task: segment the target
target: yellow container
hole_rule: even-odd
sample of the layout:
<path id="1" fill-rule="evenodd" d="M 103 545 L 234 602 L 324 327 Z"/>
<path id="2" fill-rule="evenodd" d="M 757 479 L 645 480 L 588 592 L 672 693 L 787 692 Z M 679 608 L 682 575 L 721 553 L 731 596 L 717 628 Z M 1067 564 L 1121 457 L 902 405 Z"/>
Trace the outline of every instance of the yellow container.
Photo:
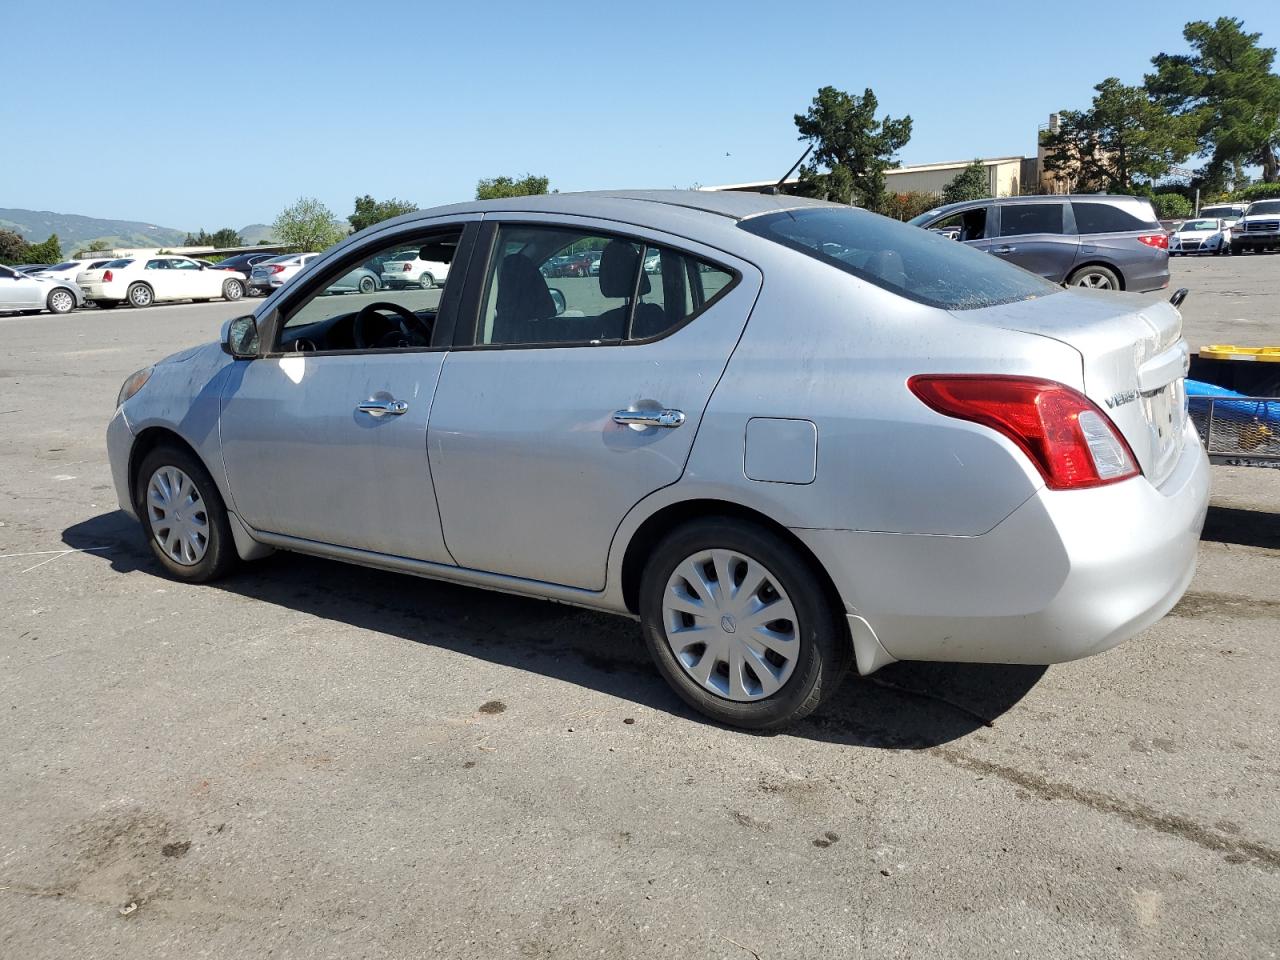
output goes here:
<path id="1" fill-rule="evenodd" d="M 1216 344 L 1202 347 L 1199 351 L 1199 355 L 1204 358 L 1273 362 L 1280 363 L 1280 347 L 1244 347 L 1232 345 L 1220 345 Z"/>

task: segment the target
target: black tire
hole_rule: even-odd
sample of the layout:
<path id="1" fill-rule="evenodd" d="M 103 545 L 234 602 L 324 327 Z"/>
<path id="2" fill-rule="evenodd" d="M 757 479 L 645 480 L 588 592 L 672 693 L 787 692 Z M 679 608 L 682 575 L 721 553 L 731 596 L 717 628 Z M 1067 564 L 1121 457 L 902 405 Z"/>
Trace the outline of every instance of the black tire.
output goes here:
<path id="1" fill-rule="evenodd" d="M 74 310 L 76 306 L 75 295 L 65 288 L 57 288 L 49 293 L 46 302 L 47 309 L 54 314 L 65 314 Z"/>
<path id="2" fill-rule="evenodd" d="M 143 283 L 134 283 L 128 288 L 127 295 L 127 299 L 130 305 L 136 308 L 144 308 L 152 306 L 154 302 L 154 293 L 148 285 Z"/>
<path id="3" fill-rule="evenodd" d="M 1118 276 L 1113 270 L 1101 265 L 1089 265 L 1079 269 L 1072 273 L 1068 280 L 1068 286 L 1083 286 L 1096 289 L 1108 289 L 1114 291 L 1119 291 L 1123 289 Z M 1087 283 L 1083 281 L 1090 277 L 1095 277 L 1103 279 L 1110 286 L 1102 286 L 1096 283 Z"/>
<path id="4" fill-rule="evenodd" d="M 641 620 L 646 643 L 660 673 L 687 704 L 719 723 L 755 730 L 776 730 L 807 716 L 835 692 L 853 660 L 847 628 L 828 595 L 822 573 L 791 543 L 764 527 L 734 518 L 715 517 L 688 522 L 669 533 L 653 551 L 642 575 L 639 600 Z M 746 703 L 715 695 L 686 673 L 666 639 L 663 604 L 666 587 L 678 565 L 698 552 L 710 549 L 735 550 L 765 566 L 789 597 L 796 614 L 800 651 L 791 674 L 775 694 Z"/>
<path id="5" fill-rule="evenodd" d="M 178 446 L 162 444 L 146 454 L 139 465 L 133 483 L 135 504 L 145 535 L 153 553 L 170 576 L 186 582 L 203 583 L 222 577 L 236 566 L 238 559 L 225 506 L 214 482 L 202 463 L 186 450 Z M 163 467 L 176 467 L 190 478 L 203 502 L 208 531 L 208 541 L 203 557 L 194 565 L 184 565 L 171 558 L 158 541 L 152 526 L 152 520 L 147 503 L 147 488 L 154 474 Z"/>
<path id="6" fill-rule="evenodd" d="M 222 294 L 224 299 L 232 302 L 240 300 L 244 295 L 244 286 L 240 280 L 233 278 L 224 281 L 222 288 Z"/>

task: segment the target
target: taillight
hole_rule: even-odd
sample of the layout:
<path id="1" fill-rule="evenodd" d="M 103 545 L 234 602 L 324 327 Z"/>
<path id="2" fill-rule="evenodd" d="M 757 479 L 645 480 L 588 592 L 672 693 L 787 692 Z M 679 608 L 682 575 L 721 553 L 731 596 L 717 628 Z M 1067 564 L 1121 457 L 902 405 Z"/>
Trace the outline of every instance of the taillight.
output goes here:
<path id="1" fill-rule="evenodd" d="M 270 265 L 268 269 L 271 274 L 274 274 L 282 272 L 285 269 L 283 265 L 277 265 Z"/>
<path id="2" fill-rule="evenodd" d="M 407 262 L 403 266 L 403 272 L 410 272 L 411 268 L 411 264 Z"/>
<path id="3" fill-rule="evenodd" d="M 1062 490 L 1095 487 L 1127 479 L 1139 473 L 1131 449 L 1102 410 L 1081 393 L 1062 384 L 1034 378 L 994 375 L 921 375 L 910 378 L 907 385 L 920 400 L 941 414 L 981 424 L 997 431 L 1016 443 L 1032 460 L 1050 489 Z"/>
<path id="4" fill-rule="evenodd" d="M 1168 249 L 1169 245 L 1169 236 L 1164 233 L 1144 235 L 1138 237 L 1140 242 L 1151 247 L 1161 249 Z"/>
<path id="5" fill-rule="evenodd" d="M 102 280 L 104 282 L 112 282 L 113 278 L 112 271 L 108 270 L 103 273 Z"/>

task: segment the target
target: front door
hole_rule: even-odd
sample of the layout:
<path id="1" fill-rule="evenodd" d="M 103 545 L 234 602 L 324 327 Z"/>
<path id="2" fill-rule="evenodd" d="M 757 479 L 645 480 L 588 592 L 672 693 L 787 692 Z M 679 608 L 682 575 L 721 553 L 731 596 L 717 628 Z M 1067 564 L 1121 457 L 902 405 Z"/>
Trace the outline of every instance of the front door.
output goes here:
<path id="1" fill-rule="evenodd" d="M 570 219 L 528 222 L 487 223 L 474 263 L 487 258 L 485 271 L 472 270 L 470 323 L 459 320 L 460 346 L 445 359 L 428 430 L 429 454 L 446 544 L 459 566 L 593 590 L 603 589 L 610 542 L 627 511 L 645 496 L 681 477 L 704 409 L 742 331 L 761 282 L 755 268 L 683 240 L 671 240 L 641 230 Z M 567 255 L 599 260 L 596 274 L 568 275 L 558 267 Z"/>
<path id="2" fill-rule="evenodd" d="M 23 308 L 31 308 L 44 305 L 41 298 L 44 291 L 41 284 L 20 272 L 4 266 L 0 266 L 0 310 L 13 310 Z"/>
<path id="3" fill-rule="evenodd" d="M 379 291 L 372 294 L 346 294 L 331 289 L 333 282 L 382 248 L 375 243 L 336 261 L 280 306 L 281 319 L 268 355 L 236 364 L 229 373 L 222 398 L 221 435 L 224 460 L 235 510 L 255 530 L 417 560 L 451 563 L 441 532 L 426 447 L 427 423 L 452 330 L 443 331 L 441 302 L 450 290 Z M 456 252 L 462 229 L 432 233 L 433 249 Z M 395 244 L 426 242 L 401 230 Z M 438 328 L 445 344 L 433 343 Z"/>

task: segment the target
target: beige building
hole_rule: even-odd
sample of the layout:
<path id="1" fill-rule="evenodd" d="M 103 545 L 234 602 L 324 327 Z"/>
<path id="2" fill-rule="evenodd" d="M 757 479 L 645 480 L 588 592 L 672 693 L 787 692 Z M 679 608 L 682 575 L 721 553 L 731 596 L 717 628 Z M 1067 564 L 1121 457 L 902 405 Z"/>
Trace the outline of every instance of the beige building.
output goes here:
<path id="1" fill-rule="evenodd" d="M 949 182 L 967 167 L 972 160 L 904 166 L 885 171 L 885 190 L 895 193 L 917 192 L 940 195 Z M 986 171 L 991 196 L 1014 196 L 1023 192 L 1025 183 L 1034 192 L 1038 170 L 1037 158 L 1011 157 L 980 159 Z M 701 190 L 759 192 L 776 185 L 776 181 L 753 182 L 705 187 Z M 785 180 L 784 187 L 798 183 L 798 177 Z"/>

